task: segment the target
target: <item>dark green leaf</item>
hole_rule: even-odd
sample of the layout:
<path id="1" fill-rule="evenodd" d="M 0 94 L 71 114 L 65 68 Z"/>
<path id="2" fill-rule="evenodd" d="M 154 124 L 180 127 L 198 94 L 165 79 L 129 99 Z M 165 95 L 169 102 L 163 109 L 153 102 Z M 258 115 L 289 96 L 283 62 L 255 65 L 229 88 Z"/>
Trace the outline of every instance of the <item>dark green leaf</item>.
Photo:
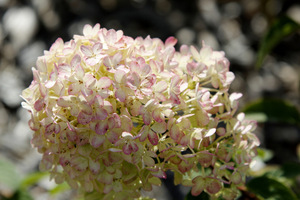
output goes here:
<path id="1" fill-rule="evenodd" d="M 256 68 L 259 68 L 262 64 L 265 57 L 282 39 L 300 29 L 300 25 L 291 19 L 285 16 L 282 16 L 274 21 L 274 22 L 271 26 L 263 39 L 258 52 L 258 56 L 256 64 Z"/>
<path id="2" fill-rule="evenodd" d="M 292 124 L 297 125 L 295 124 L 300 125 L 300 113 L 296 107 L 288 102 L 283 100 L 277 99 L 262 99 L 248 104 L 243 110 L 243 111 L 248 119 L 253 119 L 258 121 L 259 122 L 280 122 Z M 254 117 L 259 115 L 261 115 L 266 116 L 263 118 L 256 118 Z"/>
<path id="3" fill-rule="evenodd" d="M 20 184 L 20 175 L 17 171 L 14 165 L 7 160 L 3 159 L 0 159 L 0 193 L 5 194 L 8 196 L 12 195 L 18 188 Z"/>
<path id="4" fill-rule="evenodd" d="M 256 178 L 255 178 L 249 181 L 247 184 L 248 189 L 257 195 L 261 196 L 265 199 L 282 200 L 297 200 L 297 198 L 295 194 L 287 187 L 283 184 L 274 179 L 264 176 Z"/>
<path id="5" fill-rule="evenodd" d="M 261 158 L 264 162 L 268 161 L 273 158 L 273 152 L 270 150 L 262 148 L 257 148 L 257 152 L 260 159 Z"/>
<path id="6" fill-rule="evenodd" d="M 298 163 L 286 163 L 282 165 L 281 169 L 283 172 L 283 176 L 287 177 L 288 178 L 295 178 L 300 175 L 300 164 Z"/>
<path id="7" fill-rule="evenodd" d="M 48 192 L 52 195 L 55 195 L 66 191 L 71 189 L 69 185 L 65 182 L 61 184 L 59 184 L 55 187 Z"/>
<path id="8" fill-rule="evenodd" d="M 50 174 L 46 172 L 34 172 L 36 173 L 29 174 L 22 180 L 21 185 L 21 186 L 25 188 L 33 185 L 40 181 L 41 179 Z"/>
<path id="9" fill-rule="evenodd" d="M 190 192 L 186 195 L 185 200 L 210 200 L 210 196 L 205 192 L 203 191 L 200 195 L 196 196 L 194 196 L 190 193 L 192 192 Z"/>

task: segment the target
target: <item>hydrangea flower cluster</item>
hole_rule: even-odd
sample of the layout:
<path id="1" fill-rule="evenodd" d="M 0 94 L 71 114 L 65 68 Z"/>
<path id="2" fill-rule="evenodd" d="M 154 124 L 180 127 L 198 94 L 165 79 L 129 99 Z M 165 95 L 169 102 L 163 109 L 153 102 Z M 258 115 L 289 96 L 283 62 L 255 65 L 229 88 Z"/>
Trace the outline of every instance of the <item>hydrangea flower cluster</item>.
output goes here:
<path id="1" fill-rule="evenodd" d="M 237 193 L 237 187 L 243 183 L 252 158 L 256 155 L 255 147 L 259 145 L 259 141 L 253 133 L 257 123 L 244 119 L 244 114 L 235 114 L 238 108 L 238 100 L 242 95 L 238 93 L 229 94 L 228 90 L 235 75 L 229 71 L 229 62 L 224 56 L 223 52 L 214 51 L 204 44 L 200 51 L 193 47 L 182 45 L 179 52 L 173 48 L 177 41 L 174 37 L 170 37 L 164 42 L 159 39 L 148 37 L 144 39 L 140 37 L 134 39 L 124 35 L 122 31 L 108 30 L 98 24 L 93 27 L 89 25 L 84 26 L 83 36 L 75 35 L 71 41 L 65 42 L 60 38 L 36 61 L 36 68 L 32 69 L 34 78 L 30 86 L 22 92 L 22 96 L 26 102 L 21 105 L 32 113 L 29 125 L 33 132 L 32 144 L 43 156 L 40 166 L 41 170 L 51 171 L 51 177 L 58 183 L 65 181 L 73 188 L 81 188 L 86 192 L 95 192 L 104 199 L 130 199 L 139 198 L 141 189 L 149 191 L 153 185 L 160 185 L 168 170 L 174 172 L 174 183 L 192 187 L 192 195 L 199 195 L 203 190 L 213 196 L 221 196 L 225 199 L 232 199 Z"/>

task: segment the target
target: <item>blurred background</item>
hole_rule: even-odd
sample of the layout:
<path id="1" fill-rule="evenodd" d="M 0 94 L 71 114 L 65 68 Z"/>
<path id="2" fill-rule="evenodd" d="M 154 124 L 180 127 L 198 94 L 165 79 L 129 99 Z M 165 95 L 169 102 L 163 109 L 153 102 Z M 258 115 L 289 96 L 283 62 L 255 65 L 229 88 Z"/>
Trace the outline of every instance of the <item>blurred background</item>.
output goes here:
<path id="1" fill-rule="evenodd" d="M 177 49 L 183 44 L 193 45 L 200 48 L 203 41 L 214 49 L 224 51 L 231 64 L 231 70 L 235 73 L 236 78 L 232 85 L 231 92 L 240 92 L 244 94 L 240 104 L 241 111 L 244 107 L 260 114 L 265 111 L 265 115 L 260 115 L 257 133 L 265 150 L 264 155 L 269 155 L 268 161 L 260 162 L 260 166 L 280 166 L 289 162 L 298 162 L 297 149 L 300 142 L 299 118 L 300 48 L 300 36 L 298 27 L 282 37 L 264 53 L 264 59 L 258 64 L 258 57 L 262 45 L 268 46 L 266 35 L 273 31 L 272 24 L 286 15 L 296 23 L 300 23 L 300 1 L 294 0 L 146 0 L 0 0 L 0 176 L 0 197 L 19 200 L 21 196 L 36 199 L 72 199 L 75 194 L 64 186 L 58 187 L 52 182 L 48 182 L 48 176 L 42 173 L 38 173 L 38 165 L 41 157 L 35 150 L 31 148 L 30 141 L 32 133 L 27 124 L 30 115 L 20 107 L 22 100 L 19 96 L 22 90 L 29 86 L 32 79 L 31 68 L 35 66 L 36 58 L 42 55 L 59 36 L 65 41 L 70 40 L 74 34 L 82 34 L 83 25 L 100 23 L 101 27 L 124 30 L 124 34 L 134 37 L 148 35 L 164 40 L 170 36 L 175 36 L 178 40 Z M 162 188 L 155 189 L 154 194 L 157 199 L 182 199 L 189 190 L 185 188 L 175 188 L 166 181 Z M 253 104 L 256 109 L 257 103 L 266 98 L 276 99 L 279 107 L 275 106 L 274 101 L 264 101 L 260 108 L 271 105 L 270 109 L 253 110 Z M 7 169 L 13 171 L 11 177 L 3 183 L 4 175 Z M 24 186 L 22 191 L 17 190 L 20 184 Z M 296 187 L 300 180 L 299 175 L 296 181 Z M 278 33 L 283 26 L 278 25 Z M 273 112 L 274 118 L 269 117 Z M 278 100 L 286 102 L 281 104 Z"/>

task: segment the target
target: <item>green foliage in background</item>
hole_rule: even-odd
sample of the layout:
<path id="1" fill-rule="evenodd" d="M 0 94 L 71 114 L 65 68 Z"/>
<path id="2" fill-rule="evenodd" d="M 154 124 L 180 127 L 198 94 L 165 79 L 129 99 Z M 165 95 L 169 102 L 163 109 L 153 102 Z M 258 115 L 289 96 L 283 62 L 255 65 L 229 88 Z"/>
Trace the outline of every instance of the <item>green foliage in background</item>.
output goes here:
<path id="1" fill-rule="evenodd" d="M 256 65 L 257 69 L 261 67 L 265 58 L 267 54 L 269 54 L 272 49 L 283 39 L 291 34 L 296 32 L 296 31 L 300 30 L 300 26 L 298 23 L 286 16 L 283 16 L 276 19 L 268 30 L 265 36 L 262 41 L 259 49 L 258 54 Z"/>
<path id="2" fill-rule="evenodd" d="M 258 100 L 250 103 L 246 105 L 243 111 L 246 114 L 247 118 L 255 120 L 262 123 L 267 122 L 286 123 L 294 125 L 299 125 L 300 127 L 300 113 L 296 106 L 293 105 L 287 101 L 279 99 L 260 99 Z"/>

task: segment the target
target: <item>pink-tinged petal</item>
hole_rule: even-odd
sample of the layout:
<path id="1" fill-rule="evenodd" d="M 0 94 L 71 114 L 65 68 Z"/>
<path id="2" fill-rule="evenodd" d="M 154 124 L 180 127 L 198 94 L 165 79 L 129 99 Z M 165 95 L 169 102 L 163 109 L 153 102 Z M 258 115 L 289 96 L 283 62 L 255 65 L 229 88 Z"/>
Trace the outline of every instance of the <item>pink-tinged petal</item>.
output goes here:
<path id="1" fill-rule="evenodd" d="M 129 109 L 132 116 L 137 116 L 140 114 L 140 110 L 142 103 L 141 105 L 140 101 L 134 101 Z"/>
<path id="2" fill-rule="evenodd" d="M 189 74 L 194 75 L 198 75 L 204 70 L 205 66 L 205 64 L 196 62 L 190 62 L 192 63 L 188 63 L 186 67 L 187 67 L 187 70 Z"/>
<path id="3" fill-rule="evenodd" d="M 80 79 L 84 79 L 83 78 L 85 74 L 85 72 L 82 66 L 80 65 L 76 65 L 75 68 L 75 72 L 76 76 L 80 78 Z"/>
<path id="4" fill-rule="evenodd" d="M 127 79 L 128 82 L 127 83 L 132 90 L 136 90 L 141 84 L 141 80 L 139 76 L 136 72 L 133 72 Z"/>
<path id="5" fill-rule="evenodd" d="M 117 70 L 114 75 L 115 81 L 118 83 L 124 83 L 125 82 L 126 72 L 125 72 L 122 70 Z"/>
<path id="6" fill-rule="evenodd" d="M 79 54 L 78 54 L 74 55 L 74 56 L 71 61 L 71 67 L 75 69 L 75 67 L 81 64 L 81 58 Z"/>
<path id="7" fill-rule="evenodd" d="M 46 82 L 45 87 L 47 88 L 51 88 L 55 85 L 57 78 L 57 73 L 53 72 L 50 74 L 49 80 Z"/>
<path id="8" fill-rule="evenodd" d="M 152 116 L 153 118 L 156 122 L 161 123 L 165 121 L 164 115 L 160 109 L 155 109 L 154 111 L 153 109 Z"/>
<path id="9" fill-rule="evenodd" d="M 171 80 L 170 89 L 177 94 L 181 93 L 179 92 L 181 91 L 177 88 L 175 87 L 178 86 L 181 81 L 180 77 L 178 75 L 174 75 L 176 76 L 173 76 Z"/>
<path id="10" fill-rule="evenodd" d="M 193 162 L 189 162 L 184 160 L 185 161 L 180 162 L 178 166 L 179 171 L 182 173 L 184 173 L 190 171 L 193 167 L 194 166 Z"/>
<path id="11" fill-rule="evenodd" d="M 150 128 L 149 126 L 144 125 L 141 129 L 139 133 L 140 136 L 139 139 L 141 142 L 145 141 L 148 136 L 148 135 Z"/>
<path id="12" fill-rule="evenodd" d="M 213 179 L 209 179 L 208 181 L 207 179 L 207 184 L 206 188 L 207 192 L 212 193 L 210 194 L 215 194 L 221 190 L 222 186 L 220 182 L 220 181 Z"/>
<path id="13" fill-rule="evenodd" d="M 209 122 L 209 117 L 207 113 L 203 110 L 201 108 L 195 112 L 195 117 L 196 115 L 197 122 L 200 127 L 206 126 Z"/>
<path id="14" fill-rule="evenodd" d="M 58 77 L 63 80 L 63 79 L 68 78 L 71 76 L 71 67 L 66 63 L 62 63 L 58 65 Z"/>
<path id="15" fill-rule="evenodd" d="M 193 46 L 191 46 L 190 49 L 190 51 L 194 59 L 199 62 L 202 62 L 199 51 Z"/>
<path id="16" fill-rule="evenodd" d="M 89 141 L 89 142 L 94 148 L 98 148 L 99 147 L 104 143 L 106 138 L 105 139 L 105 135 L 97 135 L 91 134 Z"/>
<path id="17" fill-rule="evenodd" d="M 163 133 L 165 132 L 167 128 L 167 124 L 164 122 L 160 123 L 156 122 L 151 126 L 151 130 L 152 130 L 157 133 Z"/>
<path id="18" fill-rule="evenodd" d="M 216 131 L 216 128 L 211 128 L 213 129 L 209 129 L 205 134 L 204 137 L 209 137 L 213 135 Z"/>
<path id="19" fill-rule="evenodd" d="M 172 92 L 170 94 L 170 100 L 175 104 L 180 104 L 181 103 L 180 99 L 178 95 Z"/>
<path id="20" fill-rule="evenodd" d="M 107 77 L 101 77 L 97 83 L 97 86 L 100 88 L 105 89 L 110 87 L 112 83 L 112 80 Z"/>
<path id="21" fill-rule="evenodd" d="M 213 76 L 211 80 L 211 83 L 214 88 L 219 88 L 219 81 L 218 77 Z"/>
<path id="22" fill-rule="evenodd" d="M 71 160 L 71 166 L 78 170 L 79 171 L 85 171 L 88 167 L 88 160 L 85 158 L 81 156 L 75 156 L 77 157 L 73 157 Z"/>
<path id="23" fill-rule="evenodd" d="M 89 145 L 82 145 L 77 147 L 77 152 L 84 157 L 89 157 L 90 154 L 92 150 L 92 147 Z"/>
<path id="24" fill-rule="evenodd" d="M 76 143 L 79 147 L 80 146 L 85 145 L 89 143 L 89 133 L 83 132 L 82 132 L 76 136 L 78 136 Z"/>
<path id="25" fill-rule="evenodd" d="M 186 135 L 185 135 L 180 139 L 179 144 L 181 144 L 183 146 L 187 146 L 190 142 L 190 137 Z"/>
<path id="26" fill-rule="evenodd" d="M 175 141 L 177 141 L 181 138 L 182 134 L 182 133 L 178 126 L 174 124 L 171 128 L 170 131 L 170 137 Z"/>
<path id="27" fill-rule="evenodd" d="M 232 83 L 232 82 L 235 78 L 235 76 L 233 72 L 226 72 L 226 85 L 225 83 L 226 86 Z"/>
<path id="28" fill-rule="evenodd" d="M 140 76 L 145 77 L 151 73 L 151 67 L 147 64 L 143 64 L 142 66 L 141 64 L 140 71 L 139 72 Z"/>
<path id="29" fill-rule="evenodd" d="M 100 170 L 100 163 L 97 161 L 92 160 L 94 159 L 89 158 L 89 167 L 93 174 L 98 174 Z"/>
<path id="30" fill-rule="evenodd" d="M 36 60 L 36 64 L 37 70 L 34 71 L 39 72 L 41 73 L 42 72 L 46 73 L 47 72 L 47 68 L 46 59 L 43 57 L 38 57 L 37 62 Z"/>
<path id="31" fill-rule="evenodd" d="M 78 114 L 77 119 L 78 123 L 85 125 L 86 124 L 90 123 L 92 119 L 92 115 L 89 115 L 82 111 Z"/>
<path id="32" fill-rule="evenodd" d="M 123 88 L 118 88 L 115 93 L 115 97 L 121 102 L 125 102 L 126 96 L 126 92 L 121 89 Z"/>
<path id="33" fill-rule="evenodd" d="M 109 173 L 106 171 L 103 172 L 99 175 L 98 180 L 99 182 L 104 183 L 108 185 L 112 184 L 113 182 L 113 175 Z"/>
<path id="34" fill-rule="evenodd" d="M 164 70 L 163 63 L 158 61 L 154 61 L 152 58 L 149 63 L 150 66 L 152 70 L 153 71 L 158 74 L 159 73 L 163 71 Z"/>
<path id="35" fill-rule="evenodd" d="M 88 36 L 92 33 L 93 27 L 91 25 L 87 24 L 86 24 L 83 29 L 83 34 L 84 36 Z"/>
<path id="36" fill-rule="evenodd" d="M 185 82 L 181 84 L 180 87 L 180 93 L 181 93 L 187 89 L 188 87 L 188 83 Z"/>
<path id="37" fill-rule="evenodd" d="M 155 171 L 151 172 L 152 175 L 159 178 L 162 178 L 166 179 L 167 177 L 166 173 L 161 169 L 157 170 L 159 171 Z"/>
<path id="38" fill-rule="evenodd" d="M 86 60 L 85 60 L 88 65 L 93 66 L 97 64 L 98 64 L 99 60 L 97 57 L 88 57 L 90 58 L 86 58 Z"/>
<path id="39" fill-rule="evenodd" d="M 123 187 L 121 182 L 119 181 L 115 181 L 113 184 L 113 189 L 116 194 L 116 199 L 125 200 L 128 198 L 126 197 L 124 197 L 123 194 L 121 194 L 119 193 L 123 191 Z M 119 194 L 119 198 L 118 196 Z"/>
<path id="40" fill-rule="evenodd" d="M 107 134 L 107 139 L 113 144 L 115 144 L 119 139 L 119 134 L 117 132 L 113 131 L 109 131 Z"/>
<path id="41" fill-rule="evenodd" d="M 52 45 L 50 48 L 50 53 L 51 51 L 62 50 L 64 46 L 64 42 L 63 42 L 62 38 L 58 38 Z"/>
<path id="42" fill-rule="evenodd" d="M 116 53 L 114 56 L 113 54 L 112 61 L 113 66 L 117 66 L 115 65 L 119 64 L 122 59 L 122 57 L 123 57 L 121 53 Z"/>
<path id="43" fill-rule="evenodd" d="M 165 43 L 166 48 L 168 46 L 175 46 L 176 42 L 177 44 L 177 39 L 175 37 L 171 36 L 172 37 L 168 37 L 165 42 Z"/>
<path id="44" fill-rule="evenodd" d="M 235 101 L 239 99 L 243 96 L 242 93 L 232 93 L 229 97 L 230 102 L 231 102 Z"/>
<path id="45" fill-rule="evenodd" d="M 95 132 L 100 135 L 103 135 L 107 132 L 108 128 L 108 122 L 105 120 L 98 122 L 95 126 Z"/>
<path id="46" fill-rule="evenodd" d="M 41 111 L 45 106 L 44 99 L 39 99 L 34 103 L 34 107 L 36 111 Z"/>
<path id="47" fill-rule="evenodd" d="M 112 104 L 108 101 L 104 101 L 103 107 L 107 112 L 109 114 L 114 112 L 114 110 Z"/>
<path id="48" fill-rule="evenodd" d="M 149 112 L 145 112 L 145 114 L 144 112 L 142 116 L 143 118 L 144 124 L 146 125 L 150 125 L 152 121 L 152 117 L 150 113 Z"/>
<path id="49" fill-rule="evenodd" d="M 146 166 L 151 167 L 152 167 L 156 164 L 155 163 L 154 159 L 148 156 L 144 156 L 143 159 L 144 162 Z"/>
<path id="50" fill-rule="evenodd" d="M 129 155 L 131 154 L 132 150 L 132 148 L 130 144 L 128 143 L 129 144 L 124 144 L 122 149 L 124 154 Z"/>
<path id="51" fill-rule="evenodd" d="M 111 29 L 107 31 L 106 38 L 105 38 L 107 43 L 109 44 L 107 45 L 113 45 L 116 41 L 117 43 L 117 35 L 115 30 L 113 29 Z"/>
<path id="52" fill-rule="evenodd" d="M 80 45 L 80 49 L 82 53 L 86 56 L 91 57 L 89 56 L 93 56 L 93 52 L 91 47 L 90 46 L 86 46 L 82 45 L 81 47 Z"/>
<path id="53" fill-rule="evenodd" d="M 197 196 L 200 195 L 205 188 L 206 183 L 205 180 L 206 179 L 202 179 L 204 178 L 197 176 L 199 177 L 195 177 L 192 181 L 194 184 L 192 188 L 191 193 L 193 196 Z"/>
<path id="54" fill-rule="evenodd" d="M 217 129 L 216 132 L 219 136 L 224 136 L 226 133 L 226 129 L 222 127 L 221 127 Z"/>
<path id="55" fill-rule="evenodd" d="M 103 62 L 104 66 L 106 66 L 108 70 L 114 67 L 114 65 L 113 65 L 110 57 L 108 56 L 107 56 L 103 58 Z"/>
<path id="56" fill-rule="evenodd" d="M 74 83 L 70 85 L 68 89 L 68 93 L 69 95 L 73 95 L 78 94 L 81 90 L 81 88 L 79 84 L 75 83 Z"/>
<path id="57" fill-rule="evenodd" d="M 161 93 L 167 90 L 168 85 L 166 81 L 160 81 L 154 85 L 154 89 L 152 89 L 156 92 Z"/>
<path id="58" fill-rule="evenodd" d="M 44 86 L 46 85 L 40 83 L 39 86 L 39 90 L 42 97 L 46 97 L 48 89 Z"/>
<path id="59" fill-rule="evenodd" d="M 201 165 L 201 166 L 205 167 L 209 167 L 212 163 L 213 158 L 213 154 L 209 153 L 208 151 L 204 151 L 204 152 L 199 153 L 198 158 L 198 160 Z"/>
<path id="60" fill-rule="evenodd" d="M 67 143 L 68 142 L 67 133 L 68 129 L 67 131 L 64 131 L 60 132 L 60 133 L 59 137 L 61 142 L 63 143 Z"/>
<path id="61" fill-rule="evenodd" d="M 117 128 L 121 128 L 122 122 L 121 124 L 121 120 L 118 114 L 114 113 L 112 115 L 108 120 L 109 129 Z"/>
<path id="62" fill-rule="evenodd" d="M 84 79 L 83 77 L 83 82 L 84 82 L 86 87 L 89 88 L 93 88 L 96 83 L 97 79 L 95 78 L 93 74 L 85 74 Z"/>
<path id="63" fill-rule="evenodd" d="M 159 140 L 157 133 L 156 133 L 151 130 L 150 130 L 148 134 L 148 139 L 152 145 L 157 145 Z"/>
<path id="64" fill-rule="evenodd" d="M 93 114 L 93 110 L 91 106 L 86 102 L 82 102 L 80 106 L 82 110 L 82 112 L 87 113 L 85 114 L 92 115 Z"/>
<path id="65" fill-rule="evenodd" d="M 200 51 L 200 53 L 199 51 L 202 60 L 204 60 L 211 57 L 211 56 L 213 52 L 211 47 L 207 46 L 203 46 Z"/>
<path id="66" fill-rule="evenodd" d="M 77 136 L 76 132 L 69 130 L 67 132 L 67 136 L 68 140 L 72 142 L 76 142 L 78 137 Z"/>
<path id="67" fill-rule="evenodd" d="M 71 103 L 64 97 L 60 97 L 57 102 L 57 105 L 63 107 L 68 107 L 72 105 L 72 103 Z"/>
<path id="68" fill-rule="evenodd" d="M 230 179 L 233 183 L 237 185 L 241 183 L 242 182 L 242 178 L 241 174 L 237 171 L 234 171 L 231 176 Z"/>
<path id="69" fill-rule="evenodd" d="M 102 48 L 102 44 L 98 42 L 99 43 L 95 43 L 93 46 L 93 50 L 92 48 L 94 54 L 99 54 L 101 52 Z"/>
<path id="70" fill-rule="evenodd" d="M 132 152 L 137 152 L 139 150 L 138 146 L 135 142 L 131 142 L 130 144 L 131 146 Z"/>
<path id="71" fill-rule="evenodd" d="M 108 115 L 107 111 L 103 108 L 101 107 L 97 107 L 96 110 L 96 119 L 98 120 L 102 120 L 106 119 Z"/>
<path id="72" fill-rule="evenodd" d="M 110 193 L 113 189 L 113 185 L 107 185 L 105 184 L 103 189 L 103 193 L 106 194 Z"/>
<path id="73" fill-rule="evenodd" d="M 123 130 L 127 132 L 131 132 L 132 128 L 133 128 L 133 124 L 131 119 L 127 116 L 125 115 L 121 115 L 123 116 L 120 116 L 122 127 L 121 125 L 122 130 Z"/>
<path id="74" fill-rule="evenodd" d="M 47 125 L 45 129 L 45 134 L 48 135 L 52 135 L 50 134 L 54 133 L 56 134 L 60 132 L 60 126 L 61 125 L 52 123 L 48 125 Z"/>

